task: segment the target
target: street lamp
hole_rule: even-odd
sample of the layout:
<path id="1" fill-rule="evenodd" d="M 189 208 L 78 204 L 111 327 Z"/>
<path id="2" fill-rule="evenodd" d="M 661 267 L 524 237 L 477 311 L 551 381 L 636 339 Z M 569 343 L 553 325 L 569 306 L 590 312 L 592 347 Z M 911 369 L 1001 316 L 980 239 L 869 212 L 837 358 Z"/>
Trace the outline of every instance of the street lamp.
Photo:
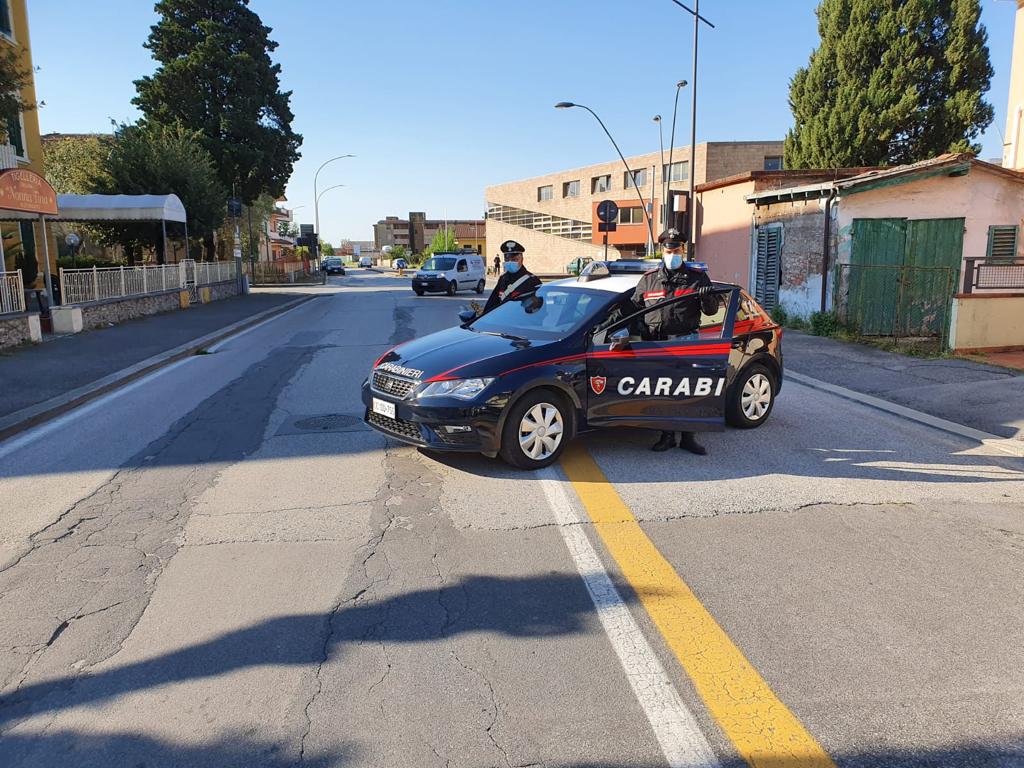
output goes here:
<path id="1" fill-rule="evenodd" d="M 317 237 L 319 237 L 320 230 L 319 225 L 318 203 L 319 197 L 317 185 L 317 181 L 319 174 L 326 165 L 341 159 L 356 157 L 352 153 L 334 157 L 324 162 L 317 170 L 314 176 L 314 197 L 315 219 L 315 228 Z"/>
<path id="2" fill-rule="evenodd" d="M 678 107 L 678 102 L 680 90 L 688 85 L 687 80 L 681 80 L 676 83 L 676 88 L 671 131 L 670 136 L 670 151 L 667 176 L 663 165 L 663 193 L 665 201 L 665 211 L 666 229 L 668 224 L 668 216 L 671 211 L 671 207 L 668 199 L 670 192 L 670 188 L 674 150 L 674 139 Z M 691 162 L 691 167 L 689 168 L 688 175 L 692 176 L 693 171 Z"/>
<path id="3" fill-rule="evenodd" d="M 694 8 L 691 9 L 678 0 L 671 1 L 692 15 L 694 20 L 692 73 L 693 85 L 691 91 L 691 132 L 690 151 L 688 216 L 690 220 L 687 254 L 692 261 L 694 254 L 694 240 L 696 220 L 696 204 L 694 198 L 695 176 L 695 149 L 696 127 L 697 92 L 698 50 L 699 26 L 701 20 L 713 29 L 715 25 L 699 14 L 699 0 L 694 0 Z"/>
<path id="4" fill-rule="evenodd" d="M 666 202 L 664 190 L 665 184 L 665 165 L 664 148 L 663 131 L 662 116 L 658 114 L 653 117 L 653 122 L 657 123 L 659 130 L 660 152 L 660 165 L 662 172 L 663 180 L 662 189 L 661 222 L 663 228 L 666 220 Z"/>
<path id="5" fill-rule="evenodd" d="M 345 184 L 338 184 L 327 188 L 320 192 L 316 202 L 318 203 L 320 198 L 321 198 L 328 192 L 335 189 L 346 186 Z"/>
<path id="6" fill-rule="evenodd" d="M 560 102 L 553 106 L 557 109 L 565 109 L 577 107 L 590 112 L 598 122 L 615 148 L 621 159 L 629 177 L 631 180 L 636 191 L 647 220 L 649 233 L 648 250 L 649 254 L 653 249 L 654 235 L 650 212 L 645 201 L 637 183 L 635 177 L 619 147 L 603 122 L 597 114 L 590 108 L 584 105 L 567 102 Z"/>

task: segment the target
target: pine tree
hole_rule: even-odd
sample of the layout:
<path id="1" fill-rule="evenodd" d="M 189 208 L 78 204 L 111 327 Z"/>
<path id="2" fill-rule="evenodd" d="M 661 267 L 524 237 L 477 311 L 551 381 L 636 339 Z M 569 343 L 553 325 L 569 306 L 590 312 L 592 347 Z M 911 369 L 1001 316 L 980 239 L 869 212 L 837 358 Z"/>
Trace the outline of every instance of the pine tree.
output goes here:
<path id="1" fill-rule="evenodd" d="M 200 133 L 204 147 L 212 156 L 221 183 L 226 190 L 234 190 L 244 203 L 251 203 L 264 193 L 277 197 L 282 195 L 297 160 L 301 137 L 292 130 L 291 93 L 280 91 L 280 66 L 271 61 L 270 55 L 278 46 L 269 36 L 271 31 L 248 6 L 249 0 L 161 0 L 155 6 L 161 18 L 153 27 L 145 44 L 159 64 L 154 75 L 135 81 L 138 95 L 132 102 L 142 111 L 146 121 L 167 125 L 181 124 Z M 207 235 L 207 254 L 213 256 L 213 233 Z"/>
<path id="2" fill-rule="evenodd" d="M 979 151 L 974 142 L 993 119 L 993 108 L 982 99 L 992 77 L 985 27 L 979 24 L 979 0 L 822 0 L 817 10 L 820 45 L 790 82 L 790 105 L 795 121 L 785 140 L 785 163 L 789 168 L 885 165 L 913 162 L 951 151 Z"/>

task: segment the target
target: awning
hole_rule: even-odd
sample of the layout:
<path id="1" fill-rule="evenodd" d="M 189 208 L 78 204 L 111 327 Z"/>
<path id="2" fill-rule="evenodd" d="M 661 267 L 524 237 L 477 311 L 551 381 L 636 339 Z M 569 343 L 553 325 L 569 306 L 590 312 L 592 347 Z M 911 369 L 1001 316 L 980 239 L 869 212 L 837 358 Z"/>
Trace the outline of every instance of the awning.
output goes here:
<path id="1" fill-rule="evenodd" d="M 84 195 L 62 194 L 57 196 L 57 215 L 46 217 L 54 221 L 81 222 L 116 222 L 120 221 L 149 222 L 186 222 L 186 211 L 180 199 L 175 195 Z M 37 218 L 32 214 L 24 214 L 12 211 L 2 211 L 0 217 L 7 220 Z"/>

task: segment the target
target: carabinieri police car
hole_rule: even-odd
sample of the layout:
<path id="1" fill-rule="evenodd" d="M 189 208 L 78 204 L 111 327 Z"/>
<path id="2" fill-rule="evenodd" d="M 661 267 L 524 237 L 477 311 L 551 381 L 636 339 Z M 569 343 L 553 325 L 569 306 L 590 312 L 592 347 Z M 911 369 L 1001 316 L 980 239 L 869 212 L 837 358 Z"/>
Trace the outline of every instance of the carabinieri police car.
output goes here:
<path id="1" fill-rule="evenodd" d="M 366 423 L 387 435 L 415 446 L 434 450 L 479 452 L 529 470 L 554 463 L 571 437 L 594 428 L 625 427 L 680 431 L 719 431 L 727 424 L 741 428 L 758 427 L 768 419 L 783 379 L 782 329 L 743 289 L 729 283 L 712 283 L 719 310 L 713 315 L 702 314 L 695 333 L 652 340 L 644 316 L 672 302 L 699 301 L 693 293 L 668 298 L 653 309 L 634 310 L 631 300 L 640 272 L 612 274 L 608 264 L 593 262 L 579 278 L 544 284 L 534 295 L 506 303 L 479 317 L 463 312 L 461 325 L 401 344 L 379 357 L 362 389 Z"/>

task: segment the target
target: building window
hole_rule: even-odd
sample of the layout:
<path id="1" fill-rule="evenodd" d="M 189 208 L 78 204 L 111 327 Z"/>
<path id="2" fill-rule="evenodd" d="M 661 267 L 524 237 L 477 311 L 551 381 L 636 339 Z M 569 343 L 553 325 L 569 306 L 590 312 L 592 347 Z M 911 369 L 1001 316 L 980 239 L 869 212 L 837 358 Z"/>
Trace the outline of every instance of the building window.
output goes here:
<path id="1" fill-rule="evenodd" d="M 631 172 L 629 171 L 624 172 L 623 177 L 623 185 L 625 189 L 633 189 L 633 181 L 635 180 L 637 186 L 641 188 L 645 187 L 647 183 L 646 169 L 640 169 Z"/>
<path id="2" fill-rule="evenodd" d="M 634 224 L 643 224 L 647 221 L 642 207 L 627 207 L 625 208 L 619 208 L 618 223 L 623 225 Z"/>
<path id="3" fill-rule="evenodd" d="M 783 156 L 765 156 L 764 161 L 764 171 L 779 171 L 783 170 Z"/>
<path id="4" fill-rule="evenodd" d="M 611 187 L 611 174 L 599 176 L 593 177 L 591 185 L 592 189 L 592 194 L 604 193 L 610 191 Z"/>
<path id="5" fill-rule="evenodd" d="M 573 180 L 575 181 L 563 182 L 563 198 L 572 198 L 579 197 L 580 191 L 580 180 Z"/>
<path id="6" fill-rule="evenodd" d="M 986 254 L 986 261 L 993 263 L 1012 263 L 1016 258 L 1017 253 L 1018 225 L 993 225 L 988 228 L 988 240 Z"/>
<path id="7" fill-rule="evenodd" d="M 553 185 L 538 186 L 537 195 L 538 202 L 548 201 L 553 198 Z"/>
<path id="8" fill-rule="evenodd" d="M 6 127 L 7 143 L 14 147 L 15 153 L 20 158 L 27 159 L 23 121 L 20 111 L 17 116 L 8 121 Z"/>
<path id="9" fill-rule="evenodd" d="M 13 39 L 13 26 L 11 16 L 10 4 L 9 0 L 0 0 L 0 33 L 9 38 Z"/>
<path id="10" fill-rule="evenodd" d="M 672 162 L 670 170 L 667 163 L 663 168 L 663 178 L 667 178 L 669 182 L 675 182 L 684 181 L 689 178 L 689 166 L 688 161 Z"/>

